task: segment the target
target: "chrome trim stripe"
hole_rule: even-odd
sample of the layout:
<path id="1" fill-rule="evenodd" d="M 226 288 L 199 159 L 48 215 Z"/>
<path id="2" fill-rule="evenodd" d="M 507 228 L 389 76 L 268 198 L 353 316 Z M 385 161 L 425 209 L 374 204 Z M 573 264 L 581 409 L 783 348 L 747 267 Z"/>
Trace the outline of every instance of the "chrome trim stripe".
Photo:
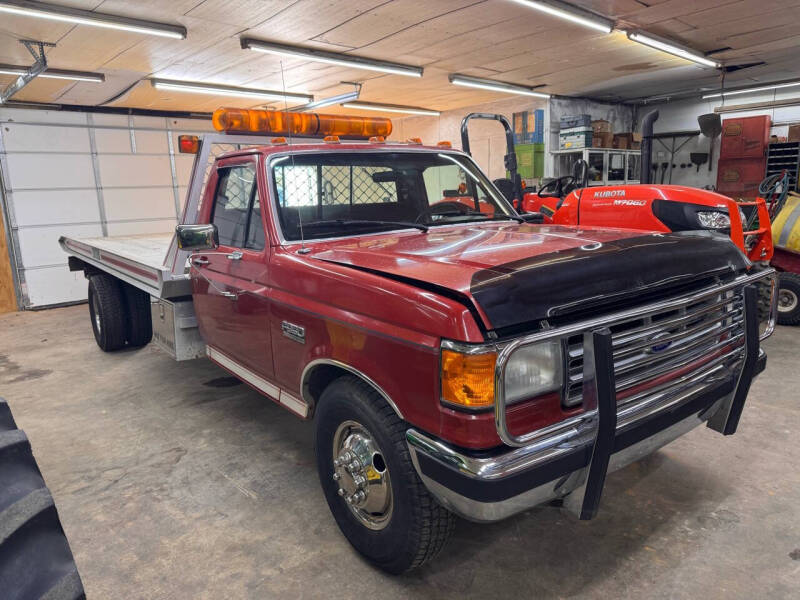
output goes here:
<path id="1" fill-rule="evenodd" d="M 308 404 L 294 397 L 252 371 L 211 346 L 206 346 L 207 357 L 213 361 L 291 411 L 304 418 L 308 416 L 309 408 Z"/>
<path id="2" fill-rule="evenodd" d="M 315 367 L 322 365 L 328 365 L 335 366 L 350 372 L 364 381 L 376 390 L 395 412 L 399 418 L 404 419 L 403 414 L 388 394 L 371 378 L 359 370 L 343 362 L 327 358 L 312 360 L 305 367 L 302 373 L 300 383 L 300 388 L 302 391 L 303 401 L 309 406 L 314 406 L 314 399 L 310 397 L 307 378 Z"/>

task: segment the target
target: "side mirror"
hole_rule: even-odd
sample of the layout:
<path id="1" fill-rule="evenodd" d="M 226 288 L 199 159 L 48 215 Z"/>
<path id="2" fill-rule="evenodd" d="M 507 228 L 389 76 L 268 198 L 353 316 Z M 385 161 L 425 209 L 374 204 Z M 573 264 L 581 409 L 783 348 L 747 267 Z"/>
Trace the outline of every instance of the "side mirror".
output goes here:
<path id="1" fill-rule="evenodd" d="M 196 224 L 192 225 L 176 225 L 177 246 L 181 249 L 191 251 L 216 249 L 219 245 L 218 229 L 216 225 L 212 224 Z"/>

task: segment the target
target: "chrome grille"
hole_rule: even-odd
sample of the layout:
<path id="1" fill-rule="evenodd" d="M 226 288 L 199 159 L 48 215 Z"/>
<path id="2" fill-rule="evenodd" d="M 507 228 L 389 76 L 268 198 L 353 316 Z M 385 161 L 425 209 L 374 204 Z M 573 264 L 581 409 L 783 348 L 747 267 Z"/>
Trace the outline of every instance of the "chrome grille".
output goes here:
<path id="1" fill-rule="evenodd" d="M 673 376 L 677 378 L 687 374 L 686 368 L 703 358 L 716 359 L 722 354 L 728 360 L 740 358 L 744 350 L 744 305 L 742 289 L 738 288 L 720 293 L 681 307 L 640 318 L 616 323 L 610 327 L 612 335 L 617 394 L 621 397 L 634 394 L 636 386 L 651 384 L 662 390 L 668 383 L 658 378 Z M 566 356 L 567 378 L 563 404 L 569 408 L 580 405 L 582 401 L 583 361 L 583 335 L 579 334 L 566 338 Z M 707 367 L 705 363 L 688 371 L 688 375 Z"/>

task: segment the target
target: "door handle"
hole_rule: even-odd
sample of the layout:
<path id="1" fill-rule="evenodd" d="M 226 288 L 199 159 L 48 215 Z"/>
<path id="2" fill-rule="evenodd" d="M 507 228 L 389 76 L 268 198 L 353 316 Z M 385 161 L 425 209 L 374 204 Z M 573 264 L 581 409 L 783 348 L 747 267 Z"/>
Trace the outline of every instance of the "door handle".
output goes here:
<path id="1" fill-rule="evenodd" d="M 238 294 L 228 291 L 222 291 L 221 294 L 222 296 L 232 300 L 237 300 L 238 298 Z"/>
<path id="2" fill-rule="evenodd" d="M 230 260 L 241 260 L 244 254 L 240 251 L 234 251 L 234 252 L 227 254 L 227 258 Z"/>
<path id="3" fill-rule="evenodd" d="M 200 266 L 207 265 L 209 264 L 209 260 L 207 258 L 203 257 L 196 257 L 192 259 L 192 263 L 195 265 Z"/>

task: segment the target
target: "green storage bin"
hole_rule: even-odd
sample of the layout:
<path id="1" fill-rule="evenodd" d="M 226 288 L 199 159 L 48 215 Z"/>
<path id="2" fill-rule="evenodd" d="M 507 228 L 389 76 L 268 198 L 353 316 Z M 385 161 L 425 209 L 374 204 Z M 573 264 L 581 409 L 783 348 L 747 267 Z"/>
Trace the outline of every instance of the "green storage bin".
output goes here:
<path id="1" fill-rule="evenodd" d="M 524 179 L 533 179 L 543 177 L 544 167 L 544 143 L 536 143 L 534 144 L 520 144 L 515 146 L 515 151 L 517 158 L 517 167 L 519 175 Z"/>

